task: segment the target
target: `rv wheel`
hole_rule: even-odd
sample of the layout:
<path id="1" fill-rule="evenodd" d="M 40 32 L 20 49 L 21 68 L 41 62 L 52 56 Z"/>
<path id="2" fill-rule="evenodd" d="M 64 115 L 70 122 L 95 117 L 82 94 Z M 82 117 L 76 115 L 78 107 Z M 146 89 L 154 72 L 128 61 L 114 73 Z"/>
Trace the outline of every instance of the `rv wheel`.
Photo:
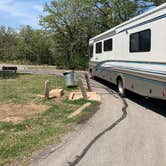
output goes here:
<path id="1" fill-rule="evenodd" d="M 125 96 L 125 90 L 122 79 L 118 79 L 118 83 L 117 81 L 119 95 L 123 97 Z"/>

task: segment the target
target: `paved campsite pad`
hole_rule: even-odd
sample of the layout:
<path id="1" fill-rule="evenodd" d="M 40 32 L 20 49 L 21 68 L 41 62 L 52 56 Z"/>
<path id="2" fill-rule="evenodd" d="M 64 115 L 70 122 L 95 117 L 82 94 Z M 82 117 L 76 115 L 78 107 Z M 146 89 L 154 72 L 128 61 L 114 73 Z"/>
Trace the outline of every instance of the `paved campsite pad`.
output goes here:
<path id="1" fill-rule="evenodd" d="M 47 110 L 48 110 L 49 106 L 47 105 L 33 104 L 35 103 L 27 104 L 18 104 L 9 103 L 5 104 L 2 104 L 0 107 L 0 121 L 3 122 L 11 122 L 15 124 L 22 122 L 23 120 L 31 118 L 38 114 L 43 112 Z"/>

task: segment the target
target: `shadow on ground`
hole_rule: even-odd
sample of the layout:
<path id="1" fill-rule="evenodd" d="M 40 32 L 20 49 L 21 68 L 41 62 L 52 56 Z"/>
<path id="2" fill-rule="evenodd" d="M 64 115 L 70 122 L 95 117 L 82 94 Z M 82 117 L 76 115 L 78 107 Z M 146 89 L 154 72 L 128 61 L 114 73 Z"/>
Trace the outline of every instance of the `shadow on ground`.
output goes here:
<path id="1" fill-rule="evenodd" d="M 127 98 L 132 101 L 148 109 L 148 111 L 152 111 L 157 113 L 161 115 L 162 116 L 166 117 L 166 101 L 157 99 L 147 98 L 144 97 L 137 94 L 133 93 L 129 91 L 127 91 L 126 98 Z M 95 78 L 95 80 L 101 83 L 107 87 L 117 92 L 117 87 L 114 85 L 106 81 L 99 78 Z"/>

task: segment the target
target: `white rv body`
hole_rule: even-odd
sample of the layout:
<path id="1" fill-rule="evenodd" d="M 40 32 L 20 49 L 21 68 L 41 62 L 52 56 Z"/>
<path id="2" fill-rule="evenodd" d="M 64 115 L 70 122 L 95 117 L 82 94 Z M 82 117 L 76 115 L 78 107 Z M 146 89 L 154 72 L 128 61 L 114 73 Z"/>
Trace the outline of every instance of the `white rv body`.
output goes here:
<path id="1" fill-rule="evenodd" d="M 117 85 L 120 78 L 124 89 L 128 89 L 141 95 L 155 98 L 166 99 L 166 2 L 164 4 L 150 11 L 145 13 L 119 25 L 114 28 L 107 31 L 89 40 L 90 47 L 93 47 L 93 52 L 91 52 L 90 69 L 91 74 L 106 80 Z M 106 42 L 107 44 L 110 42 L 112 46 L 108 49 L 109 45 L 105 48 Z"/>

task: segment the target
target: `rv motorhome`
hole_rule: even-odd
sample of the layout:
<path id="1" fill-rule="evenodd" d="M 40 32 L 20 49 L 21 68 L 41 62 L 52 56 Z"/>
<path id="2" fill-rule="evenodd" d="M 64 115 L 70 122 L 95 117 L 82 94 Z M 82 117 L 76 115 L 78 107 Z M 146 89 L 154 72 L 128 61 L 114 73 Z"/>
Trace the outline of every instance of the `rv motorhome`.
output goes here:
<path id="1" fill-rule="evenodd" d="M 97 36 L 90 39 L 89 43 L 90 67 L 90 72 L 92 76 L 98 77 L 117 85 L 120 95 L 125 96 L 125 90 L 127 89 L 143 96 L 144 96 L 166 100 L 166 2 L 164 4 L 154 9 L 136 17 L 117 26 Z"/>

